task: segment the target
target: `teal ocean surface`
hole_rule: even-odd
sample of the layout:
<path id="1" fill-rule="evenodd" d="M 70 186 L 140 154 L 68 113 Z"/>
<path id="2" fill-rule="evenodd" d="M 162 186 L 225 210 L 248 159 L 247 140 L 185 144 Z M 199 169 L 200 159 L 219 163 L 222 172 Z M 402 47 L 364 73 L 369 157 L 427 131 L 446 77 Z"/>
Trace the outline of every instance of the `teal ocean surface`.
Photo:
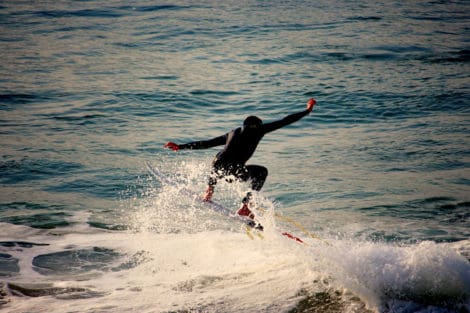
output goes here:
<path id="1" fill-rule="evenodd" d="M 425 313 L 470 312 L 470 3 L 466 1 L 249 1 L 119 1 L 4 1 L 0 3 L 0 306 L 1 312 L 372 312 Z M 186 188 L 203 195 L 212 159 L 219 149 L 171 151 L 162 147 L 168 140 L 180 143 L 213 138 L 241 125 L 247 115 L 256 115 L 268 122 L 305 109 L 308 98 L 318 100 L 312 113 L 294 124 L 265 136 L 249 163 L 267 166 L 270 176 L 255 201 L 265 210 L 256 211 L 266 230 L 259 236 L 247 236 L 245 226 L 213 211 L 180 192 Z M 213 198 L 235 212 L 249 185 L 220 182 Z M 161 171 L 176 184 L 168 186 L 150 176 L 145 162 Z M 285 230 L 305 240 L 302 245 L 280 234 Z"/>

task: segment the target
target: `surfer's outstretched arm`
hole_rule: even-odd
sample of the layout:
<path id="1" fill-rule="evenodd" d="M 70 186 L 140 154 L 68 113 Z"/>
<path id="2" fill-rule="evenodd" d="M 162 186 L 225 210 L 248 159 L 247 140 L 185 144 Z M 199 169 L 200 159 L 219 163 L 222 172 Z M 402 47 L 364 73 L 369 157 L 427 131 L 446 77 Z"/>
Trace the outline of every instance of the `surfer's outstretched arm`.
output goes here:
<path id="1" fill-rule="evenodd" d="M 173 142 L 169 142 L 164 145 L 165 148 L 167 148 L 171 149 L 175 151 L 182 149 L 205 149 L 217 146 L 224 145 L 226 142 L 227 138 L 227 134 L 208 140 L 196 141 L 180 145 Z"/>
<path id="2" fill-rule="evenodd" d="M 303 117 L 307 115 L 312 111 L 313 107 L 316 103 L 316 102 L 312 97 L 307 103 L 307 109 L 303 111 L 289 115 L 284 118 L 280 120 L 268 123 L 263 124 L 263 129 L 265 133 L 268 133 L 293 123 L 299 120 Z"/>

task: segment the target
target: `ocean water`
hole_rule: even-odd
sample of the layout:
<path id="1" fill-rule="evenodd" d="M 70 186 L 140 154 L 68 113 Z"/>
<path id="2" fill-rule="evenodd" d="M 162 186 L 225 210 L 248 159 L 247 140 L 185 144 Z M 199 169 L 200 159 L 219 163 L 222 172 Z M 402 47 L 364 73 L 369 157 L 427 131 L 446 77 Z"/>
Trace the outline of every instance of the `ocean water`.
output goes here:
<path id="1" fill-rule="evenodd" d="M 0 311 L 9 312 L 470 312 L 470 5 L 468 1 L 255 1 L 32 1 L 3 0 L 0 9 Z M 301 110 L 311 96 L 318 101 L 312 113 L 296 123 L 266 136 L 249 163 L 267 166 L 270 174 L 262 191 L 255 199 L 264 212 L 256 211 L 266 230 L 251 240 L 241 224 L 219 214 L 180 192 L 184 187 L 203 194 L 212 158 L 219 149 L 173 152 L 162 147 L 167 140 L 179 143 L 212 138 L 239 126 L 247 115 L 257 115 L 267 122 Z M 248 185 L 219 182 L 214 199 L 235 211 Z M 154 179 L 147 170 L 145 161 L 166 174 L 177 186 L 168 186 Z M 302 245 L 280 234 L 285 230 L 305 240 Z"/>

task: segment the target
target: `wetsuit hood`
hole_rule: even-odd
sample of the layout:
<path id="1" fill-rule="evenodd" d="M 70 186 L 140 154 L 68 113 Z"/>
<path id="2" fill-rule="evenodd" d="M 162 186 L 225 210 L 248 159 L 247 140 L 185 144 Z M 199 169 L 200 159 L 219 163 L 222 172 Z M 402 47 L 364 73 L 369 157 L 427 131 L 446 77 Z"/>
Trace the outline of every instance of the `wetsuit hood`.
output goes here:
<path id="1" fill-rule="evenodd" d="M 256 129 L 261 127 L 263 123 L 261 119 L 255 116 L 249 116 L 244 120 L 243 125 L 245 129 Z"/>

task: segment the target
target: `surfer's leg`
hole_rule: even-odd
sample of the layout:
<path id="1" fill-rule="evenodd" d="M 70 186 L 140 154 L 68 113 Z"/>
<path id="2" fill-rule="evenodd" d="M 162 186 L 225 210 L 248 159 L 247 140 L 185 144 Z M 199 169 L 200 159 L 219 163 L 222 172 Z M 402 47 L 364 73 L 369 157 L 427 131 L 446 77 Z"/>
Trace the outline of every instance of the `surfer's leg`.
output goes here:
<path id="1" fill-rule="evenodd" d="M 214 166 L 208 179 L 208 186 L 205 194 L 203 198 L 205 202 L 206 201 L 211 201 L 214 191 L 216 183 L 217 185 L 217 180 L 219 175 L 217 174 L 218 172 L 217 168 Z"/>
<path id="2" fill-rule="evenodd" d="M 257 165 L 248 165 L 247 167 L 246 165 L 247 176 L 248 176 L 246 180 L 251 180 L 251 188 L 256 191 L 260 191 L 263 186 L 268 174 L 268 171 L 266 167 Z"/>
<path id="3" fill-rule="evenodd" d="M 255 222 L 255 214 L 250 210 L 250 206 L 253 206 L 252 199 L 252 193 L 248 192 L 244 198 L 243 198 L 241 206 L 236 213 L 242 216 L 246 216 L 250 218 L 251 220 L 247 225 L 255 228 L 262 231 L 264 228 L 259 222 Z"/>
<path id="4" fill-rule="evenodd" d="M 237 177 L 239 179 L 242 181 L 246 181 L 251 180 L 251 189 L 256 191 L 260 191 L 265 181 L 268 174 L 267 168 L 257 165 L 250 165 L 243 167 L 243 170 L 239 171 Z M 239 215 L 246 216 L 254 220 L 255 216 L 250 209 L 254 204 L 252 202 L 252 193 L 248 192 L 242 201 L 242 205 L 237 212 Z M 256 226 L 261 230 L 264 228 L 260 225 Z"/>
<path id="5" fill-rule="evenodd" d="M 217 180 L 222 178 L 226 176 L 228 171 L 227 172 L 227 168 L 229 168 L 229 166 L 222 162 L 216 158 L 215 158 L 213 163 L 213 167 L 211 171 L 211 173 L 208 179 L 208 185 L 204 198 L 205 201 L 211 201 L 215 188 L 216 183 L 217 185 Z"/>
<path id="6" fill-rule="evenodd" d="M 251 189 L 256 191 L 260 191 L 268 175 L 268 171 L 266 167 L 257 165 L 248 165 L 243 167 L 237 169 L 237 170 L 234 174 L 239 180 L 245 182 L 251 180 Z"/>
<path id="7" fill-rule="evenodd" d="M 242 198 L 242 203 L 240 207 L 237 212 L 238 214 L 243 216 L 247 216 L 252 219 L 254 219 L 255 216 L 249 208 L 251 199 L 252 199 L 252 193 L 250 192 L 249 191 L 243 199 Z"/>
<path id="8" fill-rule="evenodd" d="M 209 178 L 208 185 L 206 192 L 203 199 L 205 200 L 203 201 L 211 201 L 214 192 L 215 186 L 217 182 L 217 179 L 211 175 Z"/>

